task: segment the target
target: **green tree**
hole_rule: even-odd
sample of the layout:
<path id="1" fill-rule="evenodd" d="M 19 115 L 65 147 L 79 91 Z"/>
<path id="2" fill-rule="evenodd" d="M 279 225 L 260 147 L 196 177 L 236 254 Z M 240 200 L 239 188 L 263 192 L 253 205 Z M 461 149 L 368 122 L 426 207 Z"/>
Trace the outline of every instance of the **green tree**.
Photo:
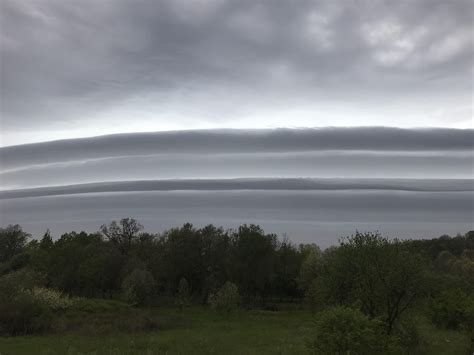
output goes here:
<path id="1" fill-rule="evenodd" d="M 422 260 L 415 254 L 407 251 L 404 243 L 397 240 L 389 240 L 376 233 L 357 233 L 355 235 L 342 241 L 341 245 L 328 256 L 319 283 L 326 301 L 337 304 L 358 306 L 362 312 L 371 318 L 381 317 L 386 324 L 388 332 L 390 333 L 396 320 L 424 293 L 424 278 Z"/>
<path id="2" fill-rule="evenodd" d="M 8 260 L 14 256 L 20 253 L 24 250 L 30 235 L 22 230 L 22 228 L 18 225 L 9 225 L 4 228 L 0 228 L 0 263 Z"/>
<path id="3" fill-rule="evenodd" d="M 118 247 L 122 254 L 126 254 L 130 249 L 132 245 L 139 239 L 139 233 L 144 227 L 135 220 L 136 219 L 130 218 L 124 218 L 119 221 L 119 223 L 112 221 L 108 226 L 103 224 L 100 228 L 101 233 L 109 240 Z"/>
<path id="4" fill-rule="evenodd" d="M 51 236 L 50 230 L 48 229 L 43 236 L 39 243 L 39 247 L 40 249 L 47 250 L 53 248 L 54 244 L 53 240 Z"/>
<path id="5" fill-rule="evenodd" d="M 258 297 L 264 305 L 272 289 L 272 282 L 275 276 L 276 253 L 277 243 L 276 235 L 272 234 L 265 234 L 263 230 L 257 225 L 242 225 L 232 235 L 232 267 L 233 271 L 231 276 L 238 286 L 241 291 L 246 295 L 248 299 L 258 299 Z"/>
<path id="6" fill-rule="evenodd" d="M 300 268 L 298 281 L 301 288 L 305 291 L 309 288 L 315 279 L 321 274 L 322 268 L 322 253 L 320 249 L 317 245 L 312 244 L 304 246 L 303 252 L 304 254 L 304 258 Z"/>
<path id="7" fill-rule="evenodd" d="M 284 237 L 283 241 L 278 243 L 277 244 L 274 267 L 273 290 L 274 295 L 279 297 L 280 301 L 287 299 L 292 300 L 301 296 L 301 290 L 298 282 L 302 260 L 302 256 L 298 249 L 285 237 Z"/>

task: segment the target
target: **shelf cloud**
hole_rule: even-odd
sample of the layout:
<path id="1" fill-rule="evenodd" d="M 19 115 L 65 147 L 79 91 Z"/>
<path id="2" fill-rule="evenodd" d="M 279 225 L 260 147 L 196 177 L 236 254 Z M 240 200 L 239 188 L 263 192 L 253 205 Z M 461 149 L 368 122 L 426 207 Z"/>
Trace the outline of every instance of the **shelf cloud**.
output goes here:
<path id="1" fill-rule="evenodd" d="M 379 127 L 366 127 L 346 128 L 301 129 L 241 130 L 202 130 L 123 134 L 22 145 L 0 148 L 0 157 L 3 170 L 25 165 L 124 156 L 130 157 L 163 154 L 212 154 L 235 153 L 308 152 L 337 150 L 358 151 L 471 151 L 474 146 L 474 130 L 466 129 L 406 129 Z"/>

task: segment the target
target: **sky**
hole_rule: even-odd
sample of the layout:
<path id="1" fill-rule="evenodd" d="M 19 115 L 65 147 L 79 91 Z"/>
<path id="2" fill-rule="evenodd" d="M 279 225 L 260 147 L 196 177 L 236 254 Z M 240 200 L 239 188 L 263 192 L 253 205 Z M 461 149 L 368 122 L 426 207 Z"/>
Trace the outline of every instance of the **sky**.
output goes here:
<path id="1" fill-rule="evenodd" d="M 102 224 L 125 217 L 135 217 L 152 233 L 189 222 L 201 227 L 211 222 L 229 229 L 244 223 L 258 223 L 268 232 L 287 235 L 294 242 L 314 242 L 325 247 L 356 231 L 379 231 L 390 237 L 425 238 L 474 230 L 473 0 L 322 0 L 318 1 L 196 0 L 0 0 L 0 225 L 18 224 L 37 237 L 49 228 L 55 237 L 72 230 L 96 231 Z"/>
<path id="2" fill-rule="evenodd" d="M 431 127 L 472 128 L 473 42 L 473 8 L 471 0 L 370 0 L 311 1 L 199 0 L 113 0 L 96 1 L 92 0 L 1 0 L 0 5 L 0 102 L 1 146 L 119 133 L 198 129 L 351 126 Z"/>

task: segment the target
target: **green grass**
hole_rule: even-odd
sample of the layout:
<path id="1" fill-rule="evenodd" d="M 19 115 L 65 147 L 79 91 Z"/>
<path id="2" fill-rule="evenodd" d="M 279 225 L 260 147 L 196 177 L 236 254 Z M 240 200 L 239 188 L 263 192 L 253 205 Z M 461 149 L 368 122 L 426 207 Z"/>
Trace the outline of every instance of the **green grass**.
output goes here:
<path id="1" fill-rule="evenodd" d="M 0 338 L 0 355 L 43 354 L 195 354 L 307 354 L 305 344 L 311 333 L 313 316 L 310 312 L 298 310 L 274 312 L 253 310 L 239 312 L 227 319 L 204 307 L 192 307 L 181 312 L 175 308 L 147 308 L 146 313 L 159 319 L 162 326 L 159 330 L 133 333 L 121 333 L 95 332 L 94 326 L 87 332 L 87 327 L 79 331 L 68 331 L 52 335 L 13 337 Z M 424 351 L 411 352 L 415 354 L 466 354 L 467 339 L 465 334 L 434 329 L 428 322 L 422 322 L 420 326 L 425 342 Z M 83 312 L 81 316 L 84 324 L 92 323 L 102 316 Z M 102 321 L 115 322 L 110 313 L 102 317 Z"/>

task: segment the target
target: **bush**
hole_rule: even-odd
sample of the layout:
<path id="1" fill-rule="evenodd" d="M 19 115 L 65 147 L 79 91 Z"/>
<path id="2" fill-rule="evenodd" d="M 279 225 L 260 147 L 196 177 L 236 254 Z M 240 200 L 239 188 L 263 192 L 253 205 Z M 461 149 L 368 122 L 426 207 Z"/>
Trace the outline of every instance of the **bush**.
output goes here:
<path id="1" fill-rule="evenodd" d="M 359 311 L 346 307 L 341 306 L 328 309 L 321 312 L 316 322 L 316 326 L 314 338 L 309 344 L 310 349 L 319 354 L 365 354 L 382 353 L 387 344 L 388 339 L 383 330 L 383 323 L 379 321 L 370 319 Z"/>
<path id="2" fill-rule="evenodd" d="M 463 326 L 469 327 L 469 323 L 473 321 L 471 319 L 472 310 L 474 307 L 472 298 L 460 289 L 453 289 L 451 290 L 445 290 L 432 300 L 431 307 L 432 320 L 436 325 L 452 329 L 457 329 Z"/>
<path id="3" fill-rule="evenodd" d="M 72 301 L 68 297 L 64 296 L 61 292 L 51 289 L 39 287 L 35 287 L 29 291 L 27 291 L 35 302 L 40 303 L 44 305 L 53 311 L 60 311 L 64 310 L 68 308 L 72 305 Z"/>
<path id="4" fill-rule="evenodd" d="M 398 344 L 407 349 L 413 349 L 420 346 L 422 343 L 422 338 L 416 323 L 414 319 L 409 318 L 403 320 L 396 324 L 394 331 L 394 336 L 396 337 Z"/>
<path id="5" fill-rule="evenodd" d="M 233 311 L 238 308 L 241 300 L 239 295 L 238 288 L 234 283 L 230 282 L 226 282 L 219 290 L 217 293 L 210 296 L 209 302 L 213 308 L 227 315 L 228 316 Z"/>
<path id="6" fill-rule="evenodd" d="M 21 292 L 8 299 L 3 299 L 0 303 L 0 334 L 11 335 L 22 335 L 42 332 L 50 329 L 52 321 L 52 313 L 46 304 L 39 302 L 28 292 Z"/>
<path id="7" fill-rule="evenodd" d="M 185 278 L 181 278 L 178 285 L 178 288 L 175 300 L 175 302 L 179 307 L 182 311 L 183 307 L 190 305 L 190 292 L 189 285 L 186 279 Z"/>
<path id="8" fill-rule="evenodd" d="M 148 271 L 140 269 L 135 269 L 125 278 L 122 284 L 122 288 L 123 294 L 125 301 L 131 305 L 138 306 L 143 305 L 149 301 L 154 292 L 155 288 L 155 281 L 151 273 Z"/>
<path id="9" fill-rule="evenodd" d="M 9 299 L 22 290 L 30 290 L 38 286 L 42 283 L 41 276 L 36 273 L 29 270 L 24 269 L 17 271 L 11 272 L 7 274 L 0 277 L 0 303 L 5 299 Z"/>
<path id="10" fill-rule="evenodd" d="M 45 302 L 42 302 L 36 298 L 32 291 L 37 283 L 38 279 L 37 275 L 26 270 L 21 270 L 4 275 L 0 279 L 0 334 L 9 335 L 19 335 L 28 334 L 45 331 L 51 327 L 52 314 L 51 310 Z"/>

